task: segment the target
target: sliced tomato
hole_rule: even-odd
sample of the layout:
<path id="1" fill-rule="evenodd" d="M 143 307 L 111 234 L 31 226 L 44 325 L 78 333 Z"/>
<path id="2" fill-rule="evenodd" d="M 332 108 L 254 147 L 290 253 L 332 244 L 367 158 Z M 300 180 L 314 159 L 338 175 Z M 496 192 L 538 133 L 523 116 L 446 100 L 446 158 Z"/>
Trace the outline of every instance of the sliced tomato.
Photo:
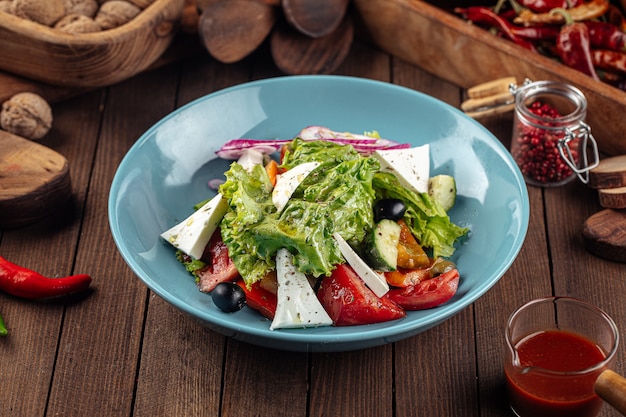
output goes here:
<path id="1" fill-rule="evenodd" d="M 273 319 L 276 311 L 277 303 L 277 295 L 261 287 L 260 282 L 253 283 L 249 289 L 242 280 L 237 280 L 236 283 L 243 289 L 246 294 L 246 301 L 248 306 L 257 311 L 265 317 L 269 319 Z"/>
<path id="2" fill-rule="evenodd" d="M 367 324 L 382 322 L 398 319 L 406 316 L 406 312 L 392 301 L 386 298 L 378 298 L 348 264 L 342 264 L 337 267 L 330 276 L 323 279 L 318 292 L 318 298 L 336 326 L 343 326 Z"/>
<path id="3" fill-rule="evenodd" d="M 404 288 L 393 289 L 388 292 L 383 298 L 391 300 L 406 310 L 420 310 L 432 308 L 442 304 L 451 299 L 455 294 L 458 288 L 460 276 L 457 269 L 452 269 L 436 277 L 424 280 L 415 285 L 410 285 Z"/>
<path id="4" fill-rule="evenodd" d="M 239 272 L 229 256 L 227 247 L 222 239 L 219 227 L 213 234 L 203 253 L 202 260 L 207 263 L 207 266 L 195 272 L 199 278 L 199 289 L 203 292 L 209 292 L 213 290 L 218 283 L 229 281 L 233 281 L 239 277 Z"/>

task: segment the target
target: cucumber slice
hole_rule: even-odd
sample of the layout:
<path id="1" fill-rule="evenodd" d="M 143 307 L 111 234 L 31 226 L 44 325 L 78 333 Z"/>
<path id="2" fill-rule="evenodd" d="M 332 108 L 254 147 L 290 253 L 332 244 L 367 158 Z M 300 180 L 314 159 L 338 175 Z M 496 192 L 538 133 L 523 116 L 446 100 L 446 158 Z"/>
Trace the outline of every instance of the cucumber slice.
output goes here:
<path id="1" fill-rule="evenodd" d="M 377 223 L 369 237 L 366 241 L 368 258 L 373 269 L 380 271 L 393 271 L 397 269 L 398 243 L 400 238 L 401 226 L 393 220 L 384 219 Z"/>
<path id="2" fill-rule="evenodd" d="M 456 198 L 456 186 L 455 179 L 449 175 L 442 174 L 429 178 L 429 190 L 428 192 L 431 197 L 440 204 L 445 211 L 449 211 L 454 206 Z"/>

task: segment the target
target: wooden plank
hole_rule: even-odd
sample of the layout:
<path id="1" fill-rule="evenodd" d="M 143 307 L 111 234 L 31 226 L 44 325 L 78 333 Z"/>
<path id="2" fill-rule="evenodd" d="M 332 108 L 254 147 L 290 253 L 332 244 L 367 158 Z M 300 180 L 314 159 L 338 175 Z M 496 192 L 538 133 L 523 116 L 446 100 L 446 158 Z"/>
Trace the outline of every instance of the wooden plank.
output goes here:
<path id="1" fill-rule="evenodd" d="M 224 370 L 223 397 L 221 416 L 228 417 L 271 416 L 286 417 L 306 416 L 307 394 L 308 382 L 307 377 L 308 367 L 307 354 L 298 352 L 285 352 L 273 349 L 260 347 L 229 339 Z"/>
<path id="2" fill-rule="evenodd" d="M 138 376 L 135 405 L 133 415 L 138 416 L 217 416 L 220 409 L 221 384 L 223 369 L 225 338 L 198 323 L 151 292 L 149 298 L 149 307 L 145 327 L 140 368 Z M 127 374 L 124 378 L 128 379 L 131 375 Z"/>
<path id="3" fill-rule="evenodd" d="M 476 395 L 476 374 L 474 342 L 473 308 L 470 307 L 440 325 L 416 336 L 396 343 L 395 358 L 395 377 L 394 381 L 396 396 L 396 417 L 426 416 L 477 416 L 478 406 Z"/>
<path id="4" fill-rule="evenodd" d="M 155 71 L 109 89 L 99 142 L 90 179 L 89 192 L 86 196 L 84 222 L 78 248 L 76 268 L 89 271 L 93 276 L 95 291 L 79 308 L 72 309 L 65 319 L 63 331 L 59 343 L 59 352 L 49 397 L 48 412 L 52 415 L 88 415 L 93 416 L 130 415 L 133 397 L 148 291 L 123 262 L 111 238 L 107 214 L 108 191 L 117 166 L 128 149 L 144 131 L 174 107 L 176 74 L 167 68 L 161 71 Z"/>
<path id="5" fill-rule="evenodd" d="M 385 345 L 359 351 L 318 354 L 312 355 L 311 372 L 311 395 L 309 416 L 313 417 L 330 416 L 393 417 L 393 396 L 394 376 L 393 345 Z"/>

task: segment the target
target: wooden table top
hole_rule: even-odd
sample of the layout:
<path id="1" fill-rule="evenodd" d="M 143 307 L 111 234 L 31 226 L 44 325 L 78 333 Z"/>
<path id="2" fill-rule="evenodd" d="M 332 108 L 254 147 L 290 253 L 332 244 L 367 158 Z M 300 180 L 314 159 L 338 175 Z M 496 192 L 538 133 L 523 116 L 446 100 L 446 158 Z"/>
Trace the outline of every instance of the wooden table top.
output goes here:
<path id="1" fill-rule="evenodd" d="M 262 348 L 231 340 L 198 324 L 152 293 L 131 271 L 117 251 L 109 229 L 107 206 L 109 188 L 118 164 L 134 142 L 149 127 L 176 108 L 200 96 L 250 80 L 281 75 L 270 60 L 268 51 L 262 48 L 242 62 L 225 66 L 203 54 L 135 77 L 117 85 L 82 94 L 53 105 L 54 127 L 42 143 L 69 159 L 75 204 L 31 226 L 0 232 L 0 255 L 51 277 L 83 272 L 93 276 L 93 291 L 82 299 L 51 302 L 27 301 L 0 293 L 0 309 L 11 334 L 0 342 L 0 416 L 308 416 L 397 416 L 509 416 L 503 380 L 503 329 L 507 318 L 517 306 L 531 299 L 552 294 L 576 296 L 598 305 L 613 317 L 624 335 L 626 274 L 625 265 L 596 258 L 584 249 L 580 228 L 587 217 L 600 210 L 597 194 L 578 181 L 553 190 L 529 187 L 531 213 L 527 239 L 516 261 L 502 279 L 474 304 L 441 325 L 406 340 L 367 350 L 337 353 L 294 353 Z M 464 98 L 465 91 L 365 44 L 357 43 L 336 73 L 386 81 L 422 91 L 458 107 Z M 511 115 L 482 121 L 507 146 L 511 133 Z M 619 352 L 614 370 L 625 374 L 624 354 Z M 601 416 L 619 415 L 605 404 Z"/>

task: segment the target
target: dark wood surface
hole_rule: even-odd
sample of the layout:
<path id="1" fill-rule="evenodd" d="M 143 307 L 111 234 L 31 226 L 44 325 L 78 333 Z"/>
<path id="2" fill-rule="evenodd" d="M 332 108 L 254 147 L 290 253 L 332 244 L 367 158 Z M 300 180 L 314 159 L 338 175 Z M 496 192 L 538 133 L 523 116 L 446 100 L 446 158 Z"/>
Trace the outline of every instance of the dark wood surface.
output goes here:
<path id="1" fill-rule="evenodd" d="M 600 209 L 596 192 L 577 182 L 555 189 L 529 188 L 531 211 L 529 230 L 519 257 L 499 282 L 478 301 L 443 324 L 414 337 L 390 345 L 354 352 L 313 354 L 284 352 L 241 343 L 213 332 L 188 318 L 147 289 L 125 264 L 114 245 L 108 225 L 107 206 L 109 187 L 120 160 L 143 132 L 169 112 L 202 95 L 249 80 L 281 75 L 272 62 L 266 45 L 239 64 L 223 65 L 204 54 L 143 74 L 119 84 L 55 103 L 53 129 L 42 143 L 64 155 L 70 163 L 74 204 L 31 226 L 0 232 L 0 255 L 50 276 L 89 272 L 94 278 L 92 292 L 81 298 L 54 302 L 26 301 L 0 293 L 0 311 L 9 329 L 10 337 L 0 338 L 0 416 L 307 416 L 407 417 L 412 416 L 509 416 L 502 375 L 503 330 L 507 317 L 517 306 L 533 298 L 552 294 L 578 296 L 605 309 L 616 321 L 623 334 L 625 327 L 626 266 L 598 258 L 585 251 L 580 231 L 584 220 Z M 367 45 L 357 42 L 337 73 L 386 81 L 422 91 L 457 107 L 464 100 L 464 90 Z M 511 132 L 511 116 L 500 116 L 483 122 L 499 139 L 508 144 Z M 619 352 L 614 370 L 624 374 L 624 354 Z M 609 406 L 603 407 L 602 416 L 618 416 Z"/>

